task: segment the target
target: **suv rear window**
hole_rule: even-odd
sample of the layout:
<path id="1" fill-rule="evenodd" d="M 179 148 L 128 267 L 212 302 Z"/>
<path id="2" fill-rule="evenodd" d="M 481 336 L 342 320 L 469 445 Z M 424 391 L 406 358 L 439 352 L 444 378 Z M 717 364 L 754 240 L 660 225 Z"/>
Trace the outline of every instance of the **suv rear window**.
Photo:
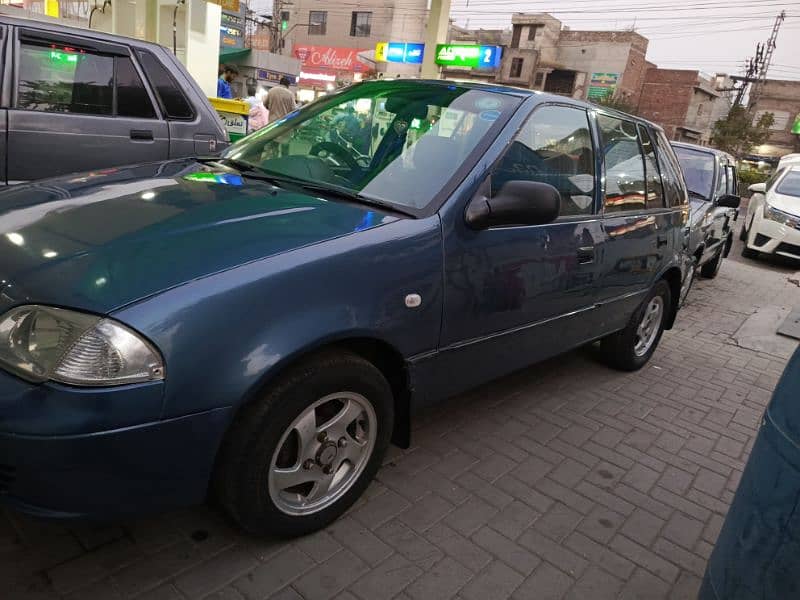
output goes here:
<path id="1" fill-rule="evenodd" d="M 139 49 L 138 54 L 142 67 L 156 92 L 166 116 L 171 119 L 187 120 L 194 118 L 194 112 L 191 105 L 173 78 L 164 66 L 150 53 Z"/>

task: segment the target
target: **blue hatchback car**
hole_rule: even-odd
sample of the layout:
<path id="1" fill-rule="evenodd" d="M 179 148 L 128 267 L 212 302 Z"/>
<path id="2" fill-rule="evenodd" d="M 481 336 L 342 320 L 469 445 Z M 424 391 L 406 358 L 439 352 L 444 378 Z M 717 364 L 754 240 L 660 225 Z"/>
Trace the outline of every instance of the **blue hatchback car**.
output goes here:
<path id="1" fill-rule="evenodd" d="M 408 444 L 410 416 L 417 408 L 570 349 L 599 340 L 601 355 L 614 367 L 633 370 L 645 364 L 676 316 L 680 288 L 689 263 L 686 253 L 687 192 L 675 157 L 661 129 L 640 119 L 562 97 L 484 85 L 409 80 L 361 83 L 311 104 L 230 147 L 221 158 L 181 159 L 45 180 L 0 192 L 0 499 L 21 510 L 46 517 L 106 519 L 204 501 L 210 490 L 237 523 L 249 532 L 297 535 L 328 525 L 357 499 L 376 473 L 389 442 Z"/>

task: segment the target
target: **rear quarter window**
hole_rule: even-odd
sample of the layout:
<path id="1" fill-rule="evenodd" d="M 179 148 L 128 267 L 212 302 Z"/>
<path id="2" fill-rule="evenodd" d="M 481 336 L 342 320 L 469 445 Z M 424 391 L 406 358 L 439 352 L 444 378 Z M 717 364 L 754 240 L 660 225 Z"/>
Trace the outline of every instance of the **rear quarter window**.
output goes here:
<path id="1" fill-rule="evenodd" d="M 194 111 L 190 103 L 171 74 L 157 58 L 148 51 L 138 50 L 137 54 L 143 69 L 158 97 L 167 118 L 179 120 L 190 120 L 194 118 Z"/>

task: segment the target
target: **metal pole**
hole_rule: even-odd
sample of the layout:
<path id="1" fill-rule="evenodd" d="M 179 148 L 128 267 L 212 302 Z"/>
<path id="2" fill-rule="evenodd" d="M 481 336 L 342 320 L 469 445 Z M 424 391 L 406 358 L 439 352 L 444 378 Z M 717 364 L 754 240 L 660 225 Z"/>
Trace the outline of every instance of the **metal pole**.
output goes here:
<path id="1" fill-rule="evenodd" d="M 451 0 L 431 0 L 431 4 L 429 17 L 424 41 L 425 45 L 425 49 L 421 71 L 421 78 L 438 79 L 440 75 L 438 66 L 435 62 L 436 50 L 437 44 L 446 43 L 448 34 Z"/>

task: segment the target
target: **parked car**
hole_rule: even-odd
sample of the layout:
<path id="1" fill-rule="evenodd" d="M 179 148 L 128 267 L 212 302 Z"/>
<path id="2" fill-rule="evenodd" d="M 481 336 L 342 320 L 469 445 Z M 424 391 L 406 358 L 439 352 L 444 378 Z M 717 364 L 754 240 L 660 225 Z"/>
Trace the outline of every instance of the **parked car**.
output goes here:
<path id="1" fill-rule="evenodd" d="M 675 318 L 686 265 L 684 228 L 688 222 L 688 199 L 678 163 L 661 129 L 643 120 L 567 98 L 499 87 L 439 81 L 396 80 L 361 83 L 321 99 L 231 146 L 220 159 L 184 159 L 119 168 L 91 178 L 73 177 L 23 185 L 0 192 L 0 483 L 3 501 L 31 513 L 50 516 L 108 518 L 203 501 L 210 487 L 229 514 L 248 532 L 296 535 L 327 525 L 355 501 L 377 471 L 390 439 L 407 446 L 410 414 L 418 408 L 546 358 L 599 339 L 606 362 L 627 371 L 642 368 Z M 351 107 L 366 156 L 348 142 L 321 141 L 329 116 Z"/>
<path id="2" fill-rule="evenodd" d="M 712 278 L 716 277 L 723 261 L 731 249 L 733 240 L 733 222 L 737 220 L 740 201 L 738 186 L 738 174 L 734 157 L 724 152 L 711 148 L 687 143 L 671 142 L 683 170 L 690 198 L 691 216 L 689 235 L 689 251 L 694 260 L 693 268 L 683 290 L 682 301 L 687 295 L 697 269 L 703 277 Z"/>
<path id="3" fill-rule="evenodd" d="M 781 157 L 778 163 L 777 170 L 780 170 L 789 166 L 800 165 L 800 153 L 791 153 L 785 155 Z"/>
<path id="4" fill-rule="evenodd" d="M 760 254 L 772 254 L 800 260 L 800 165 L 792 165 L 779 170 L 766 182 L 751 185 L 749 189 L 752 193 L 740 234 L 741 239 L 745 241 L 742 254 L 747 257 L 754 257 Z"/>
<path id="5" fill-rule="evenodd" d="M 157 161 L 192 155 L 211 155 L 227 146 L 227 132 L 198 85 L 170 51 L 156 44 L 95 31 L 0 15 L 0 66 L 4 83 L 0 97 L 0 183 L 4 184 L 147 161 Z"/>

